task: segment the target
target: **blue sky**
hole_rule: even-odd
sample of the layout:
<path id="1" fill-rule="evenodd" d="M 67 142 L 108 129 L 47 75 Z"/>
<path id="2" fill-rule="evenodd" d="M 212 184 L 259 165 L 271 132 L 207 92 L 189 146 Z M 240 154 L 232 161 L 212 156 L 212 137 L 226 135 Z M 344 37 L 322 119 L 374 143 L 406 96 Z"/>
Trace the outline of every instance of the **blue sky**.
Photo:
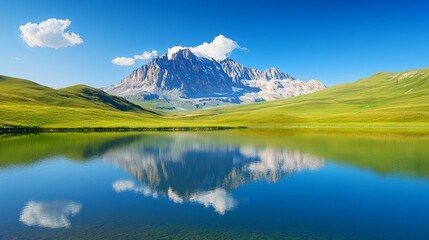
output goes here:
<path id="1" fill-rule="evenodd" d="M 118 66 L 111 63 L 114 57 L 139 55 L 145 51 L 157 50 L 160 55 L 173 45 L 194 46 L 211 41 L 221 33 L 248 50 L 234 50 L 230 57 L 246 66 L 259 68 L 274 67 L 304 80 L 317 79 L 330 86 L 338 83 L 349 82 L 369 76 L 378 71 L 399 71 L 429 67 L 429 4 L 424 1 L 375 0 L 337 1 L 332 0 L 238 1 L 46 1 L 15 1 L 0 1 L 0 74 L 25 78 L 53 87 L 62 87 L 81 83 L 97 87 L 106 86 L 117 82 L 146 61 L 137 61 L 134 66 Z M 78 34 L 84 43 L 57 49 L 52 48 L 30 47 L 20 36 L 20 26 L 29 22 L 38 23 L 51 18 L 71 20 L 68 31 Z"/>

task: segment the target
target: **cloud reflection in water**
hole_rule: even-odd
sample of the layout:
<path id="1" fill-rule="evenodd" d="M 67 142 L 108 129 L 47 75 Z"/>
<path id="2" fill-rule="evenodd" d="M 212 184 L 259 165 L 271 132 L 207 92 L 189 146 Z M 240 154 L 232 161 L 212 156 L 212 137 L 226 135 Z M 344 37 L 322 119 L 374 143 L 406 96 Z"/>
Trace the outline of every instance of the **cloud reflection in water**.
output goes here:
<path id="1" fill-rule="evenodd" d="M 29 201 L 23 209 L 20 215 L 20 221 L 26 225 L 31 226 L 38 226 L 48 228 L 67 228 L 71 226 L 71 222 L 68 218 L 69 216 L 73 216 L 77 214 L 81 211 L 82 206 L 80 203 L 69 201 L 65 202 L 59 201 L 45 202 L 47 201 Z"/>

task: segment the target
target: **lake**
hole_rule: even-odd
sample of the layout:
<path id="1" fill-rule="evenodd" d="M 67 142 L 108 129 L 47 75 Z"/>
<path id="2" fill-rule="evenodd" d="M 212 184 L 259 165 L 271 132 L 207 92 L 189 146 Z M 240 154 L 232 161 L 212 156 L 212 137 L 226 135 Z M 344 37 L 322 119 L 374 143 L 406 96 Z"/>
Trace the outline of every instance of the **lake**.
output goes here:
<path id="1" fill-rule="evenodd" d="M 49 133 L 18 135 L 0 135 L 0 239 L 236 239 L 429 239 L 429 134 L 425 133 L 378 131 L 374 132 L 313 130 L 240 130 L 205 132 L 90 133 Z"/>

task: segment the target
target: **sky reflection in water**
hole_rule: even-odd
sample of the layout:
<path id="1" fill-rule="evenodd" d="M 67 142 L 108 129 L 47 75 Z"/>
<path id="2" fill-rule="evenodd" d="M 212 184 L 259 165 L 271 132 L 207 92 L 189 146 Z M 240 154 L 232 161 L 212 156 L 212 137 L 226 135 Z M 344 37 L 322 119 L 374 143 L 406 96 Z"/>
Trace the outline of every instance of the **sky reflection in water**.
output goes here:
<path id="1" fill-rule="evenodd" d="M 159 238 L 166 234 L 174 238 L 194 236 L 228 238 L 248 238 L 257 236 L 271 238 L 298 237 L 304 239 L 324 239 L 328 237 L 340 239 L 394 239 L 425 238 L 429 235 L 426 218 L 429 214 L 426 204 L 429 200 L 429 163 L 428 138 L 424 137 L 355 136 L 322 134 L 240 134 L 222 132 L 216 133 L 98 134 L 42 134 L 0 138 L 0 188 L 3 192 L 0 198 L 0 226 L 4 226 L 0 235 L 4 238 L 85 238 L 89 237 L 118 238 L 125 236 L 132 238 Z"/>

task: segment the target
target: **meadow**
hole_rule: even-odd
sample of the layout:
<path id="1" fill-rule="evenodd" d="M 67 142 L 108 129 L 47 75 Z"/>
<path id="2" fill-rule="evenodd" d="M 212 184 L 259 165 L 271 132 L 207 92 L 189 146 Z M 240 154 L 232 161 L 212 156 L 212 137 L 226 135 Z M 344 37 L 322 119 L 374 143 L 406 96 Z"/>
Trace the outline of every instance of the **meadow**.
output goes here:
<path id="1" fill-rule="evenodd" d="M 322 91 L 307 95 L 286 99 L 257 103 L 185 112 L 172 112 L 166 111 L 160 112 L 142 107 L 119 97 L 109 95 L 98 89 L 83 85 L 79 85 L 61 89 L 52 89 L 27 80 L 0 76 L 0 127 L 5 128 L 149 128 L 176 127 L 207 127 L 212 126 L 241 127 L 429 127 L 429 69 L 422 69 L 397 73 L 378 73 L 368 78 L 362 79 L 355 82 L 336 85 Z"/>

